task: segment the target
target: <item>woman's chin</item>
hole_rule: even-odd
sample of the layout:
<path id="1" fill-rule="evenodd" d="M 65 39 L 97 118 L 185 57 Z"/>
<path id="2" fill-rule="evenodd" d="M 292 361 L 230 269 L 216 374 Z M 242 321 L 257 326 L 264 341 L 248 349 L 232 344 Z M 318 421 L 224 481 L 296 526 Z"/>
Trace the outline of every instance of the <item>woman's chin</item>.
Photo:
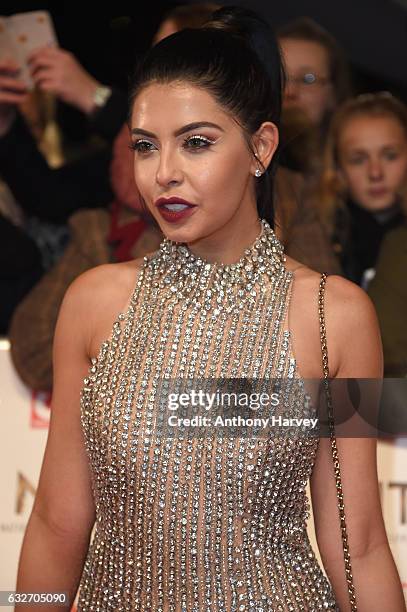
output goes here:
<path id="1" fill-rule="evenodd" d="M 187 231 L 185 228 L 179 227 L 174 227 L 174 225 L 161 222 L 160 227 L 162 232 L 167 239 L 171 241 L 180 243 L 189 242 L 194 239 L 193 235 L 191 231 Z"/>
<path id="2" fill-rule="evenodd" d="M 162 233 L 170 240 L 176 242 L 193 242 L 201 237 L 201 232 L 198 231 L 196 224 L 189 223 L 185 221 L 177 223 L 172 223 L 166 222 L 160 219 L 159 223 Z"/>

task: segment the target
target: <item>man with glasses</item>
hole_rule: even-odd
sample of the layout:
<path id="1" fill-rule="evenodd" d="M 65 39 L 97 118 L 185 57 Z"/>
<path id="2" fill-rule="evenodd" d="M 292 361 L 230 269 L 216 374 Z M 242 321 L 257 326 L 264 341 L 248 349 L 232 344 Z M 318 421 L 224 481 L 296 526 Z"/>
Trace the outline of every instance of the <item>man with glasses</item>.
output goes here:
<path id="1" fill-rule="evenodd" d="M 349 96 L 349 75 L 346 61 L 340 48 L 333 37 L 325 30 L 311 19 L 303 17 L 284 25 L 278 32 L 278 36 L 284 59 L 287 76 L 287 83 L 284 99 L 285 108 L 299 108 L 304 112 L 311 123 L 322 128 L 336 106 Z"/>

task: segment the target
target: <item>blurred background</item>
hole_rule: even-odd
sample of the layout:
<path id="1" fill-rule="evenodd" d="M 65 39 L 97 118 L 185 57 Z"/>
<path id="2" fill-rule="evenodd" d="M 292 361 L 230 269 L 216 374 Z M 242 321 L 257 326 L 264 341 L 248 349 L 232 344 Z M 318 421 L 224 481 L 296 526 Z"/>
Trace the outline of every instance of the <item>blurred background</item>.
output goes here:
<path id="1" fill-rule="evenodd" d="M 0 402 L 4 435 L 0 449 L 0 482 L 4 494 L 0 510 L 0 588 L 13 590 L 20 547 L 35 492 L 49 424 L 53 383 L 52 360 L 53 335 L 60 306 L 67 287 L 81 273 L 100 264 L 128 261 L 154 251 L 163 239 L 158 226 L 143 208 L 134 178 L 127 120 L 128 81 L 137 60 L 155 42 L 180 28 L 201 26 L 208 18 L 208 6 L 199 9 L 200 13 L 176 12 L 180 5 L 195 6 L 203 3 L 156 0 L 126 3 L 23 2 L 16 0 L 1 3 L 1 17 L 39 10 L 50 13 L 59 47 L 50 63 L 47 47 L 34 60 L 36 88 L 12 101 L 2 99 L 8 86 L 0 87 L 0 373 Z M 283 102 L 280 163 L 275 182 L 276 232 L 288 255 L 315 270 L 344 276 L 368 291 L 378 314 L 384 348 L 385 377 L 400 380 L 388 426 L 378 444 L 378 468 L 386 529 L 407 597 L 407 434 L 406 430 L 407 372 L 407 0 L 247 0 L 220 4 L 237 4 L 259 11 L 276 30 L 286 63 L 288 79 Z M 3 63 L 0 68 L 0 79 L 5 78 L 15 70 Z M 0 63 L 5 62 L 0 44 Z"/>
<path id="2" fill-rule="evenodd" d="M 309 16 L 329 31 L 343 47 L 351 67 L 355 93 L 369 91 L 388 90 L 407 101 L 407 73 L 403 59 L 407 57 L 407 0 L 343 0 L 336 2 L 327 2 L 323 0 L 285 0 L 281 2 L 272 2 L 265 0 L 251 0 L 225 3 L 221 5 L 236 4 L 248 7 L 261 12 L 275 28 L 300 16 Z M 120 88 L 126 88 L 128 75 L 134 65 L 135 58 L 149 46 L 165 12 L 181 3 L 158 0 L 129 3 L 124 2 L 100 3 L 95 11 L 88 3 L 79 4 L 60 2 L 3 2 L 1 11 L 4 16 L 23 11 L 48 10 L 53 19 L 60 46 L 73 52 L 81 64 L 100 81 L 110 83 Z M 60 122 L 70 137 L 80 140 L 86 137 L 86 122 L 81 114 L 70 107 L 59 103 L 59 112 L 65 120 Z M 197 4 L 193 1 L 182 4 Z"/>

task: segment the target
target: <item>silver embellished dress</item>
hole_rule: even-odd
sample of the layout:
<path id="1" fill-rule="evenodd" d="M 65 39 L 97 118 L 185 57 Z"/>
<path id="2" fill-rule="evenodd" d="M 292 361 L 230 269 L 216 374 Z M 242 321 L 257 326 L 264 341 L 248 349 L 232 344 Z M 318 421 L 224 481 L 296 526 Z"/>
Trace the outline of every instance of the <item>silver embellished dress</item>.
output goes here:
<path id="1" fill-rule="evenodd" d="M 81 418 L 90 465 L 96 510 L 95 530 L 84 565 L 79 591 L 78 611 L 231 612 L 238 611 L 253 612 L 338 610 L 331 585 L 322 571 L 308 540 L 306 525 L 309 507 L 305 489 L 315 461 L 319 437 L 296 434 L 267 435 L 239 430 L 241 435 L 226 435 L 224 431 L 209 432 L 200 436 L 191 434 L 191 428 L 181 425 L 172 436 L 158 427 L 164 380 L 278 380 L 301 383 L 286 324 L 293 273 L 286 269 L 283 248 L 271 227 L 263 219 L 261 234 L 235 265 L 209 263 L 192 253 L 186 245 L 164 239 L 157 251 L 144 260 L 125 310 L 119 314 L 110 338 L 102 344 L 97 358 L 93 359 L 81 392 Z M 295 417 L 308 411 L 302 384 L 294 384 L 284 395 L 285 414 Z"/>

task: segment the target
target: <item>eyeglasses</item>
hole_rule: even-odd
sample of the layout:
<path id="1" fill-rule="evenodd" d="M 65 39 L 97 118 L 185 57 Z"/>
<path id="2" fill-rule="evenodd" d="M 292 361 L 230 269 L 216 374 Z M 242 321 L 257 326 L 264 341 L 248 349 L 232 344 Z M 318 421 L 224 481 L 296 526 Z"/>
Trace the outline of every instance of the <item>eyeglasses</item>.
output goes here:
<path id="1" fill-rule="evenodd" d="M 317 75 L 311 72 L 309 72 L 297 77 L 292 77 L 287 75 L 287 84 L 292 83 L 300 87 L 311 88 L 320 85 L 325 85 L 330 82 L 330 78 Z"/>

